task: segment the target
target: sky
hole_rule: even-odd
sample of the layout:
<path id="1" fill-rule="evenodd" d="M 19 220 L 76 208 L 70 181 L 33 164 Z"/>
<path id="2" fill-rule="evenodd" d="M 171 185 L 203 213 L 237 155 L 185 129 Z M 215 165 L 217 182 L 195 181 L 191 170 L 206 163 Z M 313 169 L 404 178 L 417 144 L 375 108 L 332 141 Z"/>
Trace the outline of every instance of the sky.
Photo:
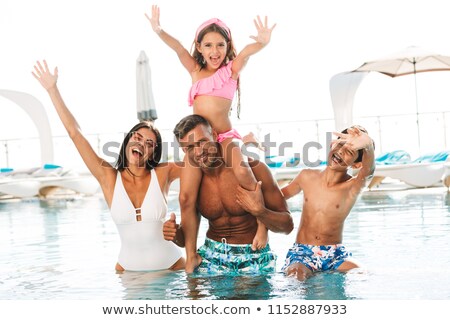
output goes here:
<path id="1" fill-rule="evenodd" d="M 310 1 L 278 0 L 231 0 L 224 2 L 171 0 L 155 2 L 144 0 L 82 0 L 76 1 L 54 0 L 1 0 L 0 5 L 0 34 L 1 48 L 0 71 L 0 89 L 23 91 L 33 95 L 43 103 L 48 113 L 54 135 L 61 135 L 65 132 L 47 95 L 30 73 L 36 60 L 46 59 L 51 67 L 59 66 L 58 85 L 65 101 L 86 133 L 119 132 L 127 131 L 136 123 L 136 59 L 142 49 L 149 57 L 152 74 L 153 92 L 159 118 L 156 123 L 159 128 L 171 129 L 184 116 L 193 112 L 187 105 L 187 97 L 191 79 L 175 55 L 153 32 L 143 13 L 150 13 L 152 3 L 161 7 L 161 26 L 189 49 L 198 25 L 212 17 L 217 17 L 226 22 L 230 28 L 238 51 L 253 40 L 248 37 L 255 34 L 253 17 L 269 15 L 269 23 L 277 22 L 270 45 L 251 57 L 241 76 L 241 121 L 233 117 L 233 123 L 246 123 L 316 119 L 333 119 L 333 114 L 329 90 L 329 80 L 334 74 L 355 69 L 364 62 L 392 54 L 412 45 L 450 56 L 448 6 L 445 1 L 427 0 L 392 1 L 334 0 Z M 355 98 L 355 116 L 412 112 L 415 107 L 414 84 L 412 76 L 393 79 L 372 73 L 364 80 Z M 418 76 L 420 111 L 450 110 L 450 73 Z M 0 139 L 37 136 L 36 131 L 24 112 L 5 99 L 0 98 Z"/>

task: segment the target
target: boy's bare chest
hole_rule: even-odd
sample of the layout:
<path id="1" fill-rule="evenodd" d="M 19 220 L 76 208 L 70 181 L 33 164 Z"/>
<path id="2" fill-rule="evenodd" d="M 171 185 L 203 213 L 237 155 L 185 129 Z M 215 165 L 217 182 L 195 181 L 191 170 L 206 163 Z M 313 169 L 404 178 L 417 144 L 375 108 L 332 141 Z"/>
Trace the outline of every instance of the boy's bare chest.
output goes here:
<path id="1" fill-rule="evenodd" d="M 326 213 L 331 215 L 338 214 L 344 214 L 348 211 L 349 195 L 347 191 L 343 188 L 335 188 L 337 187 L 325 188 L 317 183 L 309 188 L 305 188 L 303 191 L 304 195 L 303 204 L 304 209 L 307 209 L 308 212 L 319 212 Z"/>

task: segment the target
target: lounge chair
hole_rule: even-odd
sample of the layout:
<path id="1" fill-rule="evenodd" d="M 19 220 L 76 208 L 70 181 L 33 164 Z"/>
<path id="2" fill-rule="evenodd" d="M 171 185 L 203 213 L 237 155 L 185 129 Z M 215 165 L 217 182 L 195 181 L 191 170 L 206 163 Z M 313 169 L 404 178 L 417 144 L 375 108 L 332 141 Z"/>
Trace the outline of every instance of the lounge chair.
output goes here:
<path id="1" fill-rule="evenodd" d="M 279 185 L 285 184 L 285 183 L 290 181 L 300 172 L 301 168 L 300 162 L 300 158 L 295 156 L 265 156 L 265 162 L 271 170 L 272 174 Z"/>
<path id="2" fill-rule="evenodd" d="M 429 187 L 441 182 L 445 170 L 444 165 L 446 161 L 450 160 L 450 151 L 444 151 L 436 153 L 429 153 L 418 158 L 413 161 L 407 162 L 407 156 L 398 158 L 399 164 L 394 161 L 386 162 L 377 165 L 374 173 L 374 177 L 368 187 L 370 189 L 380 184 L 383 179 L 387 177 L 400 180 L 409 185 L 416 187 Z M 395 155 L 391 158 L 395 160 Z"/>
<path id="3" fill-rule="evenodd" d="M 70 190 L 78 194 L 91 195 L 95 194 L 99 189 L 99 184 L 97 180 L 88 172 L 84 173 L 80 173 L 69 170 L 67 171 L 63 171 L 60 175 L 54 176 L 48 176 L 39 178 L 40 184 L 39 195 L 45 197 L 56 193 L 62 189 Z"/>
<path id="4" fill-rule="evenodd" d="M 266 164 L 271 168 L 291 167 L 295 167 L 299 165 L 300 163 L 300 158 L 296 156 L 266 156 L 265 159 Z"/>
<path id="5" fill-rule="evenodd" d="M 376 165 L 384 165 L 403 164 L 410 163 L 411 161 L 411 157 L 408 152 L 407 152 L 403 150 L 396 150 L 391 152 L 387 152 L 379 156 L 375 159 Z"/>
<path id="6" fill-rule="evenodd" d="M 1 168 L 0 189 L 0 195 L 2 196 L 24 198 L 32 197 L 37 195 L 41 184 L 37 181 L 29 178 L 31 173 L 35 171 L 37 168 L 24 169 L 20 170 L 15 170 L 12 168 Z"/>
<path id="7" fill-rule="evenodd" d="M 45 164 L 44 166 L 18 170 L 3 168 L 0 173 L 0 195 L 21 198 L 25 198 L 37 196 L 47 196 L 60 189 L 67 189 L 77 193 L 90 195 L 95 193 L 99 190 L 99 185 L 96 179 L 89 173 L 83 174 L 63 169 L 63 167 L 51 164 Z"/>
<path id="8" fill-rule="evenodd" d="M 266 157 L 266 163 L 271 169 L 273 176 L 280 186 L 293 180 L 299 173 L 302 169 L 306 168 L 310 168 L 323 169 L 326 165 L 326 161 L 321 161 L 317 167 L 309 167 L 302 163 L 299 157 L 293 156 L 292 157 L 286 156 L 287 157 L 279 156 L 273 156 L 268 160 Z"/>
<path id="9" fill-rule="evenodd" d="M 445 164 L 444 162 L 444 172 L 443 177 L 442 179 L 445 186 L 449 189 L 450 187 L 450 162 L 446 162 Z"/>
<path id="10" fill-rule="evenodd" d="M 0 178 L 3 177 L 5 177 L 9 175 L 14 171 L 13 168 L 0 168 Z"/>
<path id="11" fill-rule="evenodd" d="M 396 165 L 410 163 L 411 161 L 411 157 L 407 151 L 401 150 L 394 150 L 396 151 L 387 152 L 380 155 L 375 159 L 375 163 L 378 168 L 382 168 L 386 165 Z M 369 189 L 379 185 L 385 178 L 385 176 L 374 175 L 368 186 Z"/>

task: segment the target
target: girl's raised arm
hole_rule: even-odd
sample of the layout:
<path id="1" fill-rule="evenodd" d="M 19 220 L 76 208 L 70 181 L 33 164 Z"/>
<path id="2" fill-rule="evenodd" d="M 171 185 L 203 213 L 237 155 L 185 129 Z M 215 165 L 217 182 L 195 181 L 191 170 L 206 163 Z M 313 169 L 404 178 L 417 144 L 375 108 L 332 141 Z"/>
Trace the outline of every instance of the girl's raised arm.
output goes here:
<path id="1" fill-rule="evenodd" d="M 43 66 L 38 60 L 34 68 L 33 75 L 41 84 L 48 93 L 57 112 L 70 137 L 74 143 L 85 164 L 103 188 L 107 176 L 114 172 L 115 172 L 110 164 L 98 156 L 82 133 L 80 127 L 72 114 L 66 106 L 61 96 L 57 86 L 58 72 L 58 68 L 54 68 L 54 75 L 50 72 L 46 61 L 43 59 Z"/>
<path id="2" fill-rule="evenodd" d="M 257 42 L 249 44 L 241 50 L 234 60 L 232 67 L 233 74 L 239 74 L 246 64 L 250 56 L 258 52 L 262 49 L 269 43 L 271 38 L 271 34 L 276 25 L 275 23 L 272 27 L 268 27 L 268 17 L 266 16 L 263 23 L 259 15 L 254 21 L 255 26 L 257 30 L 257 36 L 251 36 L 249 37 Z"/>
<path id="3" fill-rule="evenodd" d="M 156 5 L 152 5 L 152 15 L 150 18 L 146 13 L 145 15 L 150 22 L 153 30 L 171 49 L 175 51 L 179 59 L 182 64 L 187 70 L 190 74 L 197 69 L 197 64 L 195 60 L 183 46 L 180 42 L 161 28 L 159 20 L 160 16 L 160 8 Z"/>

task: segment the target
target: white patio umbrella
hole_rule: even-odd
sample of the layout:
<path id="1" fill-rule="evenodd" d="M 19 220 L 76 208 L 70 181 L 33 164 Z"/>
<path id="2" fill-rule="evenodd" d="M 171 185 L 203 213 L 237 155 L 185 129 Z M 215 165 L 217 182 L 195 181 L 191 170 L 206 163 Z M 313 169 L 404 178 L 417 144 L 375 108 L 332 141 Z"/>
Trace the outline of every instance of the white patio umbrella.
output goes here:
<path id="1" fill-rule="evenodd" d="M 152 88 L 151 81 L 151 72 L 148 58 L 145 51 L 141 51 L 136 61 L 136 77 L 137 111 L 137 116 L 140 121 L 146 120 L 149 121 L 153 121 L 157 119 L 157 115 L 156 110 Z"/>
<path id="2" fill-rule="evenodd" d="M 414 74 L 416 107 L 416 117 L 418 137 L 418 145 L 420 150 L 419 107 L 417 95 L 417 83 L 416 74 L 421 72 L 440 71 L 450 71 L 450 56 L 445 56 L 435 53 L 426 51 L 418 47 L 412 46 L 402 51 L 384 58 L 371 61 L 365 63 L 352 72 L 366 72 L 375 71 L 392 77 L 396 77 L 405 75 Z"/>

